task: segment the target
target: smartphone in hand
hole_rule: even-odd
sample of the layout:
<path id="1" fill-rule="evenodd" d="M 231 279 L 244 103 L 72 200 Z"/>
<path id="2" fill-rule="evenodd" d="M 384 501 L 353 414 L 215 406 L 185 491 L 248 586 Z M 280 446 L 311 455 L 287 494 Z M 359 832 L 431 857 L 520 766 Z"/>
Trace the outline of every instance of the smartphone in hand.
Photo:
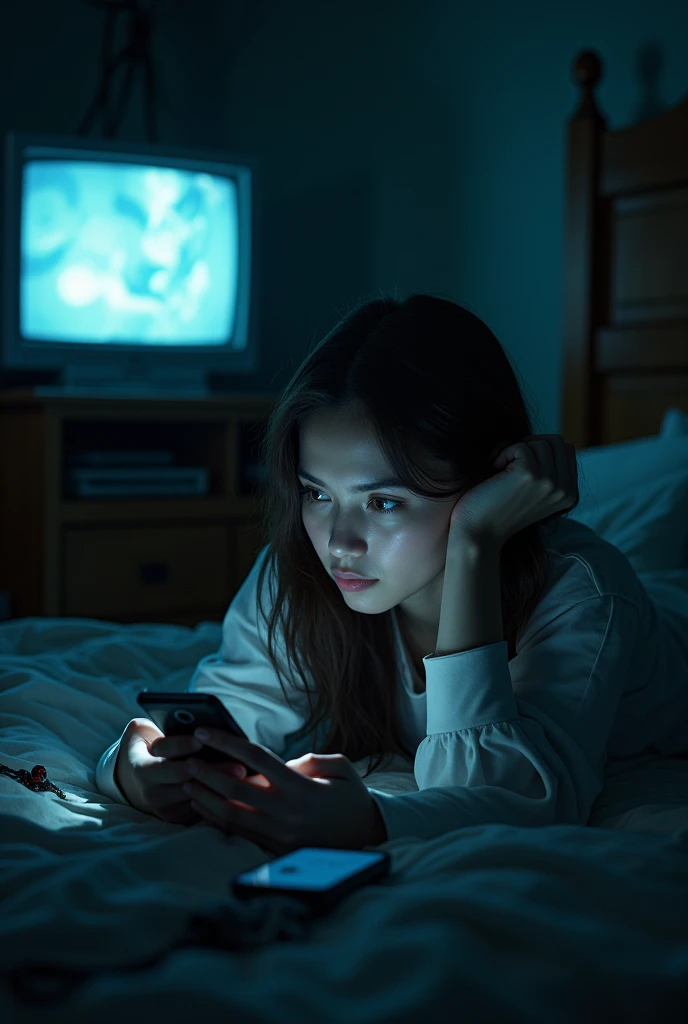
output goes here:
<path id="1" fill-rule="evenodd" d="M 182 692 L 165 692 L 144 690 L 138 694 L 137 701 L 149 717 L 165 735 L 193 735 L 195 729 L 203 726 L 226 731 L 236 736 L 246 738 L 246 735 L 218 698 L 210 694 Z M 194 757 L 210 762 L 234 760 L 225 753 L 205 745 Z M 259 774 L 255 770 L 245 765 L 248 776 Z"/>

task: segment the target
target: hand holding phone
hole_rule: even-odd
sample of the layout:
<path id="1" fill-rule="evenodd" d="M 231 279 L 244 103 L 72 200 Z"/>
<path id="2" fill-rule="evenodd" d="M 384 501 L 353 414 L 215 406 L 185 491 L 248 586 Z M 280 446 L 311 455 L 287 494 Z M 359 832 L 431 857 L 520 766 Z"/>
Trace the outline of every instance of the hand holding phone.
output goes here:
<path id="1" fill-rule="evenodd" d="M 217 697 L 209 694 L 183 692 L 179 693 L 143 690 L 137 697 L 137 701 L 166 737 L 192 737 L 196 728 L 203 726 L 223 730 L 240 737 L 247 738 L 245 733 Z M 226 753 L 204 745 L 199 751 L 193 753 L 193 757 L 210 762 L 231 762 Z M 246 776 L 252 776 L 258 773 L 245 765 Z M 191 753 L 183 753 L 181 757 L 188 757 Z"/>
<path id="2" fill-rule="evenodd" d="M 153 722 L 143 718 L 135 718 L 128 723 L 120 741 L 114 773 L 115 782 L 127 801 L 139 811 L 154 815 L 165 822 L 190 825 L 202 820 L 190 805 L 191 801 L 181 788 L 188 779 L 185 759 L 194 754 L 193 737 L 185 736 L 165 738 L 161 731 Z M 166 748 L 158 753 L 151 753 L 152 745 L 157 743 L 165 744 Z"/>
<path id="3" fill-rule="evenodd" d="M 191 756 L 217 762 L 215 766 L 220 771 L 228 770 L 238 763 L 219 751 L 203 746 L 199 749 L 199 742 L 193 735 L 194 729 L 201 725 L 224 729 L 236 735 L 246 735 L 214 695 L 144 691 L 138 695 L 137 701 L 147 713 L 147 719 L 136 718 L 129 722 L 122 737 L 114 771 L 115 781 L 127 801 L 137 809 L 171 823 L 192 824 L 203 819 L 190 807 L 190 800 L 180 787 L 190 779 L 185 762 Z M 251 769 L 241 766 L 245 774 L 258 775 Z"/>

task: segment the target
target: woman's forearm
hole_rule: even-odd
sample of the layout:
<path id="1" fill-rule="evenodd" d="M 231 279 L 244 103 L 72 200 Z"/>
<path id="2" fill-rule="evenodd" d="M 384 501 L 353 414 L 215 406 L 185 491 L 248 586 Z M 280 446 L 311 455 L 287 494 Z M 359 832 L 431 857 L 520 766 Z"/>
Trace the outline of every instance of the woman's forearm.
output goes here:
<path id="1" fill-rule="evenodd" d="M 445 567 L 439 626 L 435 656 L 444 655 L 466 651 L 504 640 L 501 604 L 500 547 L 492 541 L 480 541 L 473 537 L 457 532 L 449 537 Z"/>

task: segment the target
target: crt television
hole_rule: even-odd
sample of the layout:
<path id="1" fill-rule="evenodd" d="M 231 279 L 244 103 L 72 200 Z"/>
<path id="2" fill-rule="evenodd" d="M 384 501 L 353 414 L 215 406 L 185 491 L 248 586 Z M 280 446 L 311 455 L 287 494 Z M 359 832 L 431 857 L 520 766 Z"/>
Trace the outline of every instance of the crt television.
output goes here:
<path id="1" fill-rule="evenodd" d="M 11 134 L 6 139 L 2 341 L 0 368 L 12 371 L 59 371 L 62 386 L 125 390 L 206 390 L 211 374 L 248 374 L 257 369 L 255 202 L 256 161 L 189 150 L 97 139 Z"/>

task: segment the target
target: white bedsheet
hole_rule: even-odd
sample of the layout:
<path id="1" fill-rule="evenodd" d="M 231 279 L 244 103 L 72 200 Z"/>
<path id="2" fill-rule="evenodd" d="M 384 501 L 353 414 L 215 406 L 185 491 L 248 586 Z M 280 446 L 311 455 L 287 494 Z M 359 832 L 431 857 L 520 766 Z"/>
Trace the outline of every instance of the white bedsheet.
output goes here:
<path id="1" fill-rule="evenodd" d="M 159 966 L 131 974 L 99 973 L 51 1011 L 50 1020 L 76 1024 L 162 1017 L 172 1021 L 199 1016 L 258 1022 L 414 1022 L 429 1014 L 435 1019 L 498 1019 L 557 1024 L 582 1018 L 679 1021 L 688 1006 L 688 760 L 641 765 L 633 776 L 610 779 L 593 813 L 595 828 L 563 826 L 534 830 L 492 825 L 460 830 L 429 842 L 401 840 L 383 845 L 394 858 L 391 878 L 351 895 L 331 916 L 314 925 L 309 941 L 275 943 L 248 953 L 193 949 L 175 951 Z M 11 992 L 8 969 L 41 962 L 94 968 L 134 963 L 169 947 L 184 932 L 189 913 L 226 896 L 233 875 L 270 857 L 253 844 L 202 824 L 190 828 L 170 825 L 101 796 L 94 784 L 97 758 L 139 711 L 134 695 L 145 685 L 168 690 L 185 690 L 198 659 L 218 648 L 220 625 L 205 624 L 194 630 L 163 625 L 121 626 L 94 620 L 22 620 L 0 626 L 0 764 L 29 769 L 40 762 L 68 797 L 33 792 L 0 775 L 0 962 L 5 1020 L 45 1021 L 45 1008 L 24 1006 Z M 397 793 L 416 786 L 411 773 L 389 771 L 368 777 L 369 786 Z"/>

